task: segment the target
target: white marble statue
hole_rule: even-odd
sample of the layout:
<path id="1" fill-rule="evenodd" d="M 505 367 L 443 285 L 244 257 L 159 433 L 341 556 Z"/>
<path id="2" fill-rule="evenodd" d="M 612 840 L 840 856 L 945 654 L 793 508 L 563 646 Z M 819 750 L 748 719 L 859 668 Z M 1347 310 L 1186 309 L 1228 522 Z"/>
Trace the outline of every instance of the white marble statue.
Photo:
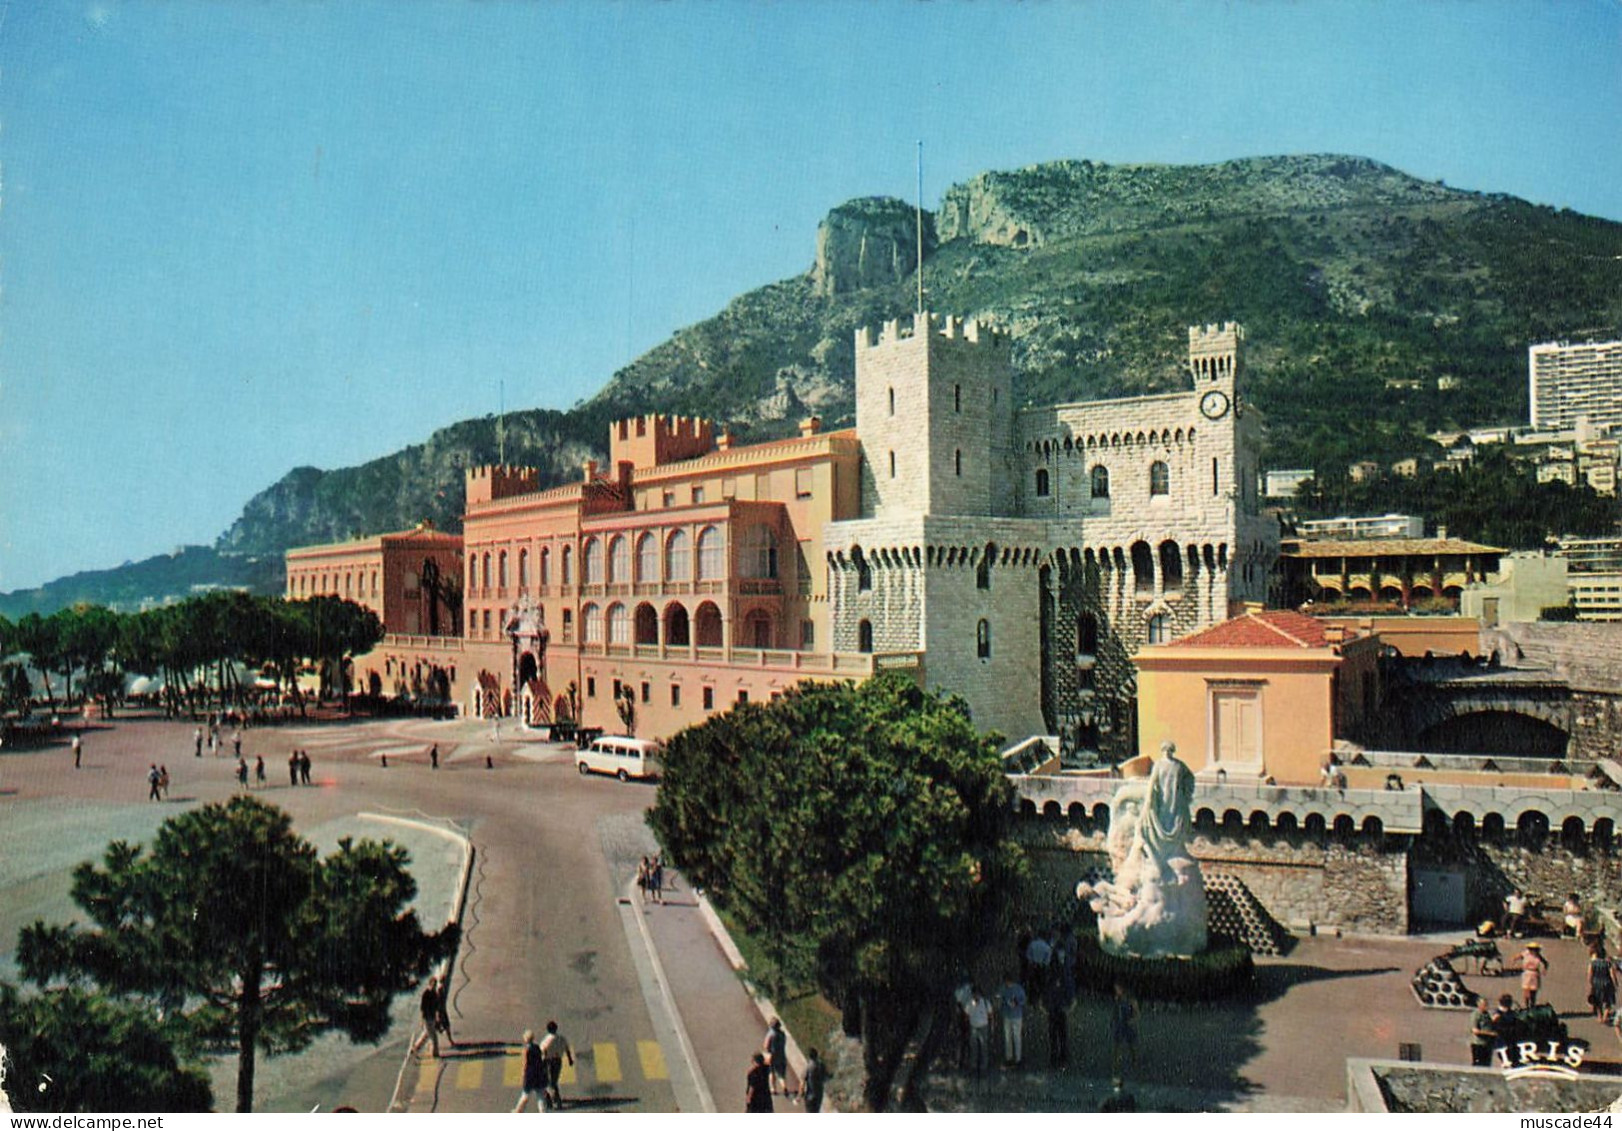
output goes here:
<path id="1" fill-rule="evenodd" d="M 1174 743 L 1165 742 L 1148 778 L 1125 782 L 1112 798 L 1107 844 L 1114 873 L 1113 881 L 1078 884 L 1077 893 L 1098 914 L 1101 945 L 1110 953 L 1151 957 L 1195 954 L 1205 949 L 1207 941 L 1207 905 L 1199 866 L 1186 849 L 1195 781 L 1191 770 L 1176 757 Z"/>

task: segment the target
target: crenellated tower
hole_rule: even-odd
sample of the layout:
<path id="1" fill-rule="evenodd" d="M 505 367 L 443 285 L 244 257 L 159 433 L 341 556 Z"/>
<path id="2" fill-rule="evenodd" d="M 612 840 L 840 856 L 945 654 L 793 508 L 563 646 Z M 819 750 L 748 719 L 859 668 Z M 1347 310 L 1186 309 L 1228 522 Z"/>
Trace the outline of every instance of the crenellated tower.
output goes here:
<path id="1" fill-rule="evenodd" d="M 857 431 L 862 443 L 862 514 L 876 518 L 895 514 L 988 515 L 1007 512 L 1013 496 L 1008 460 L 1012 444 L 1012 371 L 1008 336 L 974 320 L 925 312 L 856 331 L 855 358 Z"/>

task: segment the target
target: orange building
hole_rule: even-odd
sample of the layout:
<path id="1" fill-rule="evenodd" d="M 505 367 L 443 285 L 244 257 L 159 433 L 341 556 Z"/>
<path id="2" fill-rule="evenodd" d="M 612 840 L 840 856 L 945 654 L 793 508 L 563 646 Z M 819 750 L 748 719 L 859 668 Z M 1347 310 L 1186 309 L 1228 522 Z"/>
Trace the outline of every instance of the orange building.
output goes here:
<path id="1" fill-rule="evenodd" d="M 1379 637 L 1291 611 L 1252 611 L 1164 645 L 1145 647 L 1133 658 L 1138 670 L 1140 755 L 1152 755 L 1167 738 L 1176 743 L 1180 755 L 1195 772 L 1222 773 L 1229 782 L 1273 780 L 1278 785 L 1318 785 L 1336 739 L 1359 739 L 1379 697 Z"/>
<path id="2" fill-rule="evenodd" d="M 766 700 L 804 679 L 866 679 L 877 665 L 918 667 L 917 655 L 833 654 L 822 533 L 825 524 L 858 513 L 859 447 L 853 431 L 823 432 L 816 417 L 802 422 L 798 437 L 742 447 L 695 418 L 642 416 L 611 425 L 608 470 L 587 462 L 579 481 L 542 491 L 532 469 L 487 466 L 468 470 L 463 536 L 461 640 L 446 654 L 423 655 L 423 639 L 394 631 L 356 667 L 397 688 L 400 673 L 431 663 L 449 675 L 449 696 L 474 715 L 515 715 L 533 726 L 564 717 L 613 731 L 625 730 L 620 705 L 628 697 L 637 735 L 664 736 L 742 701 Z"/>
<path id="3" fill-rule="evenodd" d="M 457 635 L 462 537 L 437 531 L 426 523 L 413 530 L 289 550 L 286 556 L 286 598 L 295 601 L 325 594 L 352 601 L 378 614 L 386 633 L 449 636 Z"/>

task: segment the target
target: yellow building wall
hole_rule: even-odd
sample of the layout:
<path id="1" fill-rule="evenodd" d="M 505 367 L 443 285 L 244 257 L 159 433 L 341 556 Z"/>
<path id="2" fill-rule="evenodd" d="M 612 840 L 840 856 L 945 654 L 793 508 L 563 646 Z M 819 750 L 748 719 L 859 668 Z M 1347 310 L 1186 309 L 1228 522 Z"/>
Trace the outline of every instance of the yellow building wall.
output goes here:
<path id="1" fill-rule="evenodd" d="M 1432 617 L 1354 617 L 1323 618 L 1328 622 L 1342 625 L 1351 630 L 1376 633 L 1383 644 L 1394 646 L 1404 657 L 1422 657 L 1428 650 L 1436 655 L 1458 655 L 1462 650 L 1474 655 L 1479 653 L 1481 624 L 1479 618 L 1450 616 Z"/>
<path id="2" fill-rule="evenodd" d="M 1146 650 L 1138 656 L 1139 755 L 1153 756 L 1167 738 L 1176 743 L 1179 756 L 1195 771 L 1214 768 L 1211 690 L 1215 686 L 1253 686 L 1259 690 L 1261 765 L 1255 772 L 1257 779 L 1274 778 L 1278 784 L 1318 785 L 1334 741 L 1330 682 L 1339 657 L 1324 649 L 1304 654 L 1298 649 L 1178 649 Z M 1250 770 L 1229 769 L 1230 778 Z"/>

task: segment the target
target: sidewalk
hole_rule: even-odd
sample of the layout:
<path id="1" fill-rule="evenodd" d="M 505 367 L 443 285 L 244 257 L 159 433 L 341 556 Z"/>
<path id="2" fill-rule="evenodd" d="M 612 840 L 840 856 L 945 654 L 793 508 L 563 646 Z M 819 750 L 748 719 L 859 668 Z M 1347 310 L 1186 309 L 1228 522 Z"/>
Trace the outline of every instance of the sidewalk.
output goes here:
<path id="1" fill-rule="evenodd" d="M 761 1050 L 767 1023 L 705 922 L 687 881 L 667 868 L 664 904 L 645 903 L 639 910 L 645 917 L 703 1074 L 720 1113 L 744 1111 L 745 1080 L 753 1054 Z M 774 1097 L 776 1112 L 803 1112 L 803 1107 L 782 1097 Z M 791 1073 L 790 1087 L 798 1088 L 798 1081 Z"/>

